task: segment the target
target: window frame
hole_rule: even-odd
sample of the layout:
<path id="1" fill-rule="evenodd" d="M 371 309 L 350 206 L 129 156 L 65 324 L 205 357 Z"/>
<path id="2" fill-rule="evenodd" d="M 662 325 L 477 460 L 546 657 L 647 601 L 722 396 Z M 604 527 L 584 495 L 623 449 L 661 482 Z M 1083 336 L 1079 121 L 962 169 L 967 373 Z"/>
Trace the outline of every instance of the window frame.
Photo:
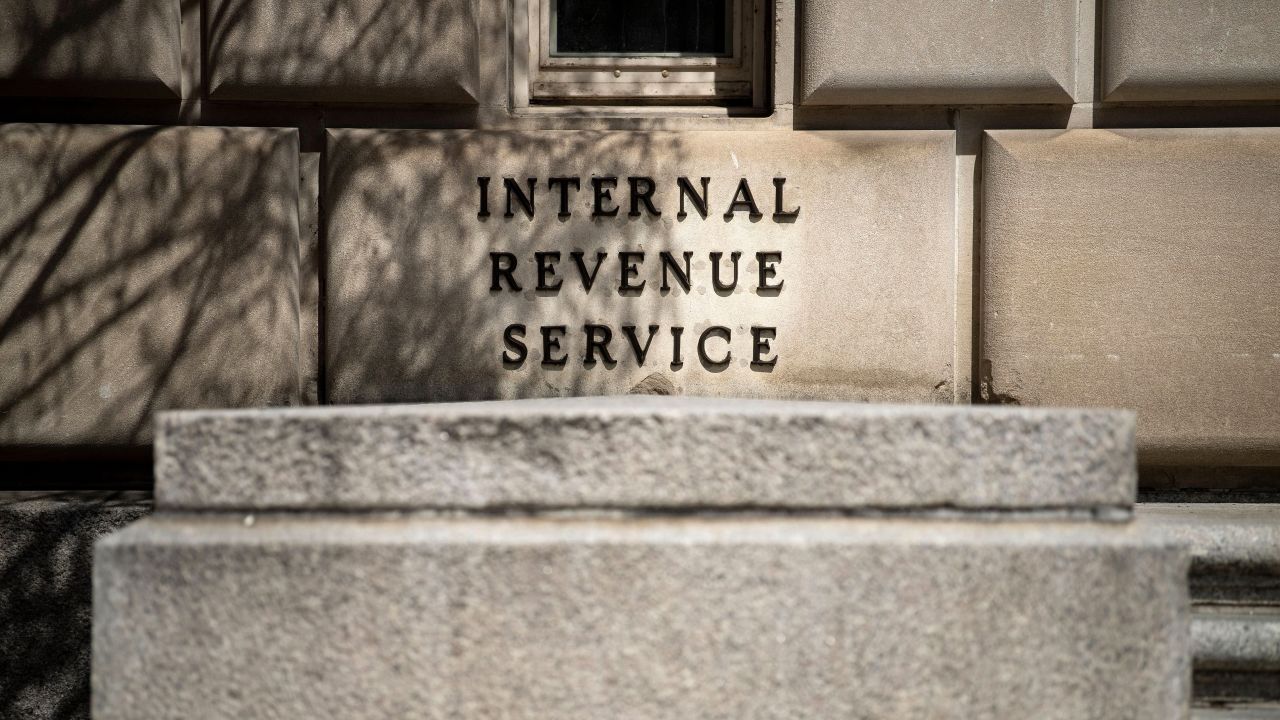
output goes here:
<path id="1" fill-rule="evenodd" d="M 625 104 L 665 104 L 688 105 L 727 104 L 763 106 L 765 45 L 764 0 L 730 0 L 731 19 L 728 45 L 732 52 L 725 56 L 653 54 L 640 56 L 578 55 L 553 56 L 551 50 L 551 7 L 554 0 L 515 0 L 513 32 L 513 103 L 516 108 L 538 105 Z"/>

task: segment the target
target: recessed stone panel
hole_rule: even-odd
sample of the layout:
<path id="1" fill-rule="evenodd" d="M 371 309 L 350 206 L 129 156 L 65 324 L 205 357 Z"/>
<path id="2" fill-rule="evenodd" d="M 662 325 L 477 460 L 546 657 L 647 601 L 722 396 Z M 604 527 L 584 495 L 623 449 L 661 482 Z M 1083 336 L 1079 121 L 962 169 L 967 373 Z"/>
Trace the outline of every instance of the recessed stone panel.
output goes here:
<path id="1" fill-rule="evenodd" d="M 210 41 L 207 58 L 210 96 L 214 99 L 350 102 L 475 103 L 482 97 L 481 87 L 505 78 L 504 60 L 507 41 L 501 34 L 501 6 L 498 2 L 461 0 L 335 0 L 318 5 L 287 0 L 210 0 L 208 21 Z"/>
<path id="2" fill-rule="evenodd" d="M 1119 0 L 1105 3 L 1103 62 L 1104 99 L 1109 101 L 1252 100 L 1280 98 L 1280 7 L 1272 0 L 1203 0 L 1196 2 L 1170 2 L 1166 0 Z"/>
<path id="3" fill-rule="evenodd" d="M 326 347 L 329 399 L 335 402 L 464 400 L 646 392 L 733 396 L 927 402 L 950 402 L 954 337 L 953 136 L 950 132 L 690 132 L 686 133 L 375 131 L 331 131 L 328 169 Z"/>
<path id="4" fill-rule="evenodd" d="M 1075 90 L 1077 0 L 908 0 L 901 2 L 868 2 L 864 0 L 812 0 L 798 9 L 800 72 L 798 80 L 800 99 L 804 105 L 864 105 L 971 103 L 1071 103 Z"/>
<path id="5" fill-rule="evenodd" d="M 1198 129 L 1162 130 L 992 131 L 984 141 L 982 367 L 987 400 L 1038 405 L 1121 406 L 1138 411 L 1139 460 L 1160 465 L 1280 465 L 1280 194 L 1280 129 Z"/>
<path id="6" fill-rule="evenodd" d="M 179 2 L 171 0 L 0 0 L 0 95 L 22 95 L 121 96 L 177 99 L 180 93 L 179 64 Z"/>
<path id="7" fill-rule="evenodd" d="M 165 408 L 264 405 L 296 402 L 299 393 L 297 137 L 294 131 L 201 128 L 11 125 L 0 128 L 0 369 L 0 444 L 130 444 L 150 438 L 152 413 Z"/>

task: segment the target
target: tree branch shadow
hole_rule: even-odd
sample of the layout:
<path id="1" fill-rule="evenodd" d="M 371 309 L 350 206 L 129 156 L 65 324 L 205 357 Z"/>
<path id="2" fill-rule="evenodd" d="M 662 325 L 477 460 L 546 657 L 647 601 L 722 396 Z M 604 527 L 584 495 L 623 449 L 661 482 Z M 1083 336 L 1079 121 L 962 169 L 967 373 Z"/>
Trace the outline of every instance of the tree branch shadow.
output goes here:
<path id="1" fill-rule="evenodd" d="M 153 129 L 14 125 L 0 127 L 0 174 L 15 179 L 0 190 L 0 361 L 9 371 L 0 380 L 0 446 L 27 443 L 143 443 L 149 438 L 151 414 L 162 408 L 292 404 L 299 399 L 297 136 L 290 132 L 201 128 Z"/>
<path id="2" fill-rule="evenodd" d="M 89 717 L 89 686 L 92 597 L 91 582 L 92 545 L 96 539 L 151 512 L 149 499 L 141 493 L 0 493 L 0 575 L 0 645 L 0 716 L 33 720 L 81 720 Z"/>

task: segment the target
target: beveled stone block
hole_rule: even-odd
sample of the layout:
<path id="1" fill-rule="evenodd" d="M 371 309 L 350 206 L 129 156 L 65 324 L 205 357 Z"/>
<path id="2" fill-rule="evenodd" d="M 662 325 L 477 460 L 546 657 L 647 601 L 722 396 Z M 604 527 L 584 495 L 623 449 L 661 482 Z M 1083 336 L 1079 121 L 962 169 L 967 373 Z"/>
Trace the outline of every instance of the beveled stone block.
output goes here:
<path id="1" fill-rule="evenodd" d="M 1280 282 L 1280 129 L 1195 129 L 1157 130 L 991 131 L 984 142 L 982 355 L 988 401 L 1121 407 L 1138 411 L 1139 461 L 1162 465 L 1280 465 Z"/>
<path id="2" fill-rule="evenodd" d="M 1075 94 L 1077 13 L 1077 0 L 908 0 L 900 2 L 866 2 L 862 0 L 811 0 L 798 8 L 799 94 L 803 105 L 860 105 L 986 103 L 1071 103 Z"/>
<path id="3" fill-rule="evenodd" d="M 502 509 L 625 508 L 729 509 L 979 511 L 1040 510 L 1062 513 L 1126 515 L 1132 506 L 1136 486 L 1132 415 L 1120 412 L 992 408 L 871 406 L 867 404 L 686 398 L 612 397 L 372 407 L 173 412 L 161 415 L 156 443 L 156 494 L 160 507 L 196 510 L 281 509 Z"/>
<path id="4" fill-rule="evenodd" d="M 1124 524 L 869 520 L 802 518 L 585 519 L 261 516 L 249 527 L 238 516 L 189 516 L 145 520 L 97 544 L 94 569 L 93 714 L 99 720 L 187 717 L 424 718 L 760 718 L 1151 719 L 1185 718 L 1190 690 L 1185 554 Z"/>
<path id="5" fill-rule="evenodd" d="M 329 141 L 326 305 L 328 397 L 335 402 L 468 400 L 643 392 L 731 396 L 951 403 L 954 359 L 954 137 L 952 132 L 521 132 L 332 130 Z"/>
<path id="6" fill-rule="evenodd" d="M 289 404 L 299 397 L 297 136 L 293 130 L 29 125 L 0 126 L 0 369 L 0 444 L 134 444 L 150 438 L 153 412 L 168 408 Z"/>
<path id="7" fill-rule="evenodd" d="M 481 86 L 505 77 L 505 37 L 501 37 L 502 4 L 493 1 L 449 0 L 335 0 L 319 5 L 282 0 L 210 0 L 208 72 L 211 99 L 472 104 L 482 98 Z M 487 74 L 481 75 L 482 62 Z"/>
<path id="8" fill-rule="evenodd" d="M 1169 2 L 1165 0 L 1125 0 L 1106 3 L 1103 42 L 1103 99 L 1110 101 L 1175 101 L 1260 100 L 1280 98 L 1280 9 L 1273 0 L 1203 0 L 1196 2 Z"/>
<path id="9" fill-rule="evenodd" d="M 177 99 L 180 94 L 179 23 L 179 2 L 169 0 L 0 0 L 0 81 L 0 95 L 120 96 Z"/>

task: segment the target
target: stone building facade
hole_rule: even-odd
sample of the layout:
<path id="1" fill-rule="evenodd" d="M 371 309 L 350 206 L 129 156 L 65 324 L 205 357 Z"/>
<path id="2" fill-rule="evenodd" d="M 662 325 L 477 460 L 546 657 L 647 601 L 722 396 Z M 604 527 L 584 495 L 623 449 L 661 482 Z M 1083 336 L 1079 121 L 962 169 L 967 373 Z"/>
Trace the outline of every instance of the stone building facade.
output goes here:
<path id="1" fill-rule="evenodd" d="M 901 403 L 1116 407 L 1138 412 L 1139 518 L 1191 544 L 1195 703 L 1204 717 L 1270 717 L 1280 703 L 1280 235 L 1280 11 L 1271 0 L 903 0 L 725 0 L 705 49 L 617 52 L 615 36 L 573 25 L 569 0 L 61 0 L 0 0 L 0 235 L 0 651 L 0 717 L 85 717 L 88 711 L 89 544 L 92 538 L 148 512 L 154 417 L 163 410 L 502 399 L 646 393 Z"/>

